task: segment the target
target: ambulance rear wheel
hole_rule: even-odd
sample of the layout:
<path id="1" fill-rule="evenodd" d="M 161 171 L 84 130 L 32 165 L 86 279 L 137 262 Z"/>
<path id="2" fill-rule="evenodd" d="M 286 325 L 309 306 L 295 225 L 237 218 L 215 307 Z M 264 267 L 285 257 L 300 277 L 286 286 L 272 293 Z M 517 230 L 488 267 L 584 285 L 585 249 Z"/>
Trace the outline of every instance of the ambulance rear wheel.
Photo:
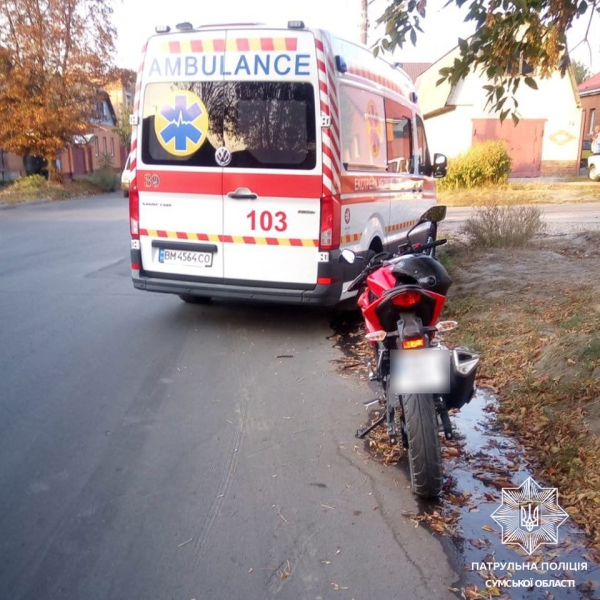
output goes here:
<path id="1" fill-rule="evenodd" d="M 190 294 L 179 294 L 180 299 L 187 303 L 196 304 L 208 304 L 212 301 L 211 297 L 205 296 L 198 296 Z"/>

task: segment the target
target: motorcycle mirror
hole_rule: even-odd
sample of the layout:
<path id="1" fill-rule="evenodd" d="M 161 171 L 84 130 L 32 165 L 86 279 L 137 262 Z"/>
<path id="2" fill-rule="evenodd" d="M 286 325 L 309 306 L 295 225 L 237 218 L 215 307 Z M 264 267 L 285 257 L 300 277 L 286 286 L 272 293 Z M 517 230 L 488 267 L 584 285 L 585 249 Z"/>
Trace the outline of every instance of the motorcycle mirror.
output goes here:
<path id="1" fill-rule="evenodd" d="M 356 258 L 356 254 L 352 251 L 348 249 L 343 249 L 340 254 L 340 258 L 342 259 L 343 258 L 347 263 L 352 264 L 355 262 Z"/>
<path id="2" fill-rule="evenodd" d="M 419 220 L 419 224 L 425 222 L 430 222 L 437 223 L 442 221 L 445 219 L 447 208 L 445 205 L 436 205 L 431 207 L 421 216 Z"/>

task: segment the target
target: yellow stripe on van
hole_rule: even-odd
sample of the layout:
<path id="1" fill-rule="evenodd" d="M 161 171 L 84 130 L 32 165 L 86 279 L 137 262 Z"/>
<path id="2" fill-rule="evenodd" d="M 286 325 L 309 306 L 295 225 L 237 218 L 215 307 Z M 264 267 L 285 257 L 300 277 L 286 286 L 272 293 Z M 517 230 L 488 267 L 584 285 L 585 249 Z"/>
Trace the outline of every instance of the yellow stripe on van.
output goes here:
<path id="1" fill-rule="evenodd" d="M 274 38 L 273 40 L 274 50 L 277 51 L 287 51 L 285 38 Z"/>
<path id="2" fill-rule="evenodd" d="M 249 42 L 249 47 L 251 51 L 260 51 L 261 49 L 261 45 L 260 38 L 251 38 L 247 41 Z"/>

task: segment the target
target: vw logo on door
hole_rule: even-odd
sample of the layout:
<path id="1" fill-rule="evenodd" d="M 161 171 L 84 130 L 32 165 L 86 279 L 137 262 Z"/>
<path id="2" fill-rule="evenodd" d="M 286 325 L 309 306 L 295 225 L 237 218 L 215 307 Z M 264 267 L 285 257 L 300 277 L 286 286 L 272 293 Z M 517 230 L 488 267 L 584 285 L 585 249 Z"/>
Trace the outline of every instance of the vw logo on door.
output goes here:
<path id="1" fill-rule="evenodd" d="M 218 165 L 223 167 L 228 165 L 231 161 L 231 153 L 227 147 L 222 146 L 217 149 L 215 153 L 215 159 Z"/>

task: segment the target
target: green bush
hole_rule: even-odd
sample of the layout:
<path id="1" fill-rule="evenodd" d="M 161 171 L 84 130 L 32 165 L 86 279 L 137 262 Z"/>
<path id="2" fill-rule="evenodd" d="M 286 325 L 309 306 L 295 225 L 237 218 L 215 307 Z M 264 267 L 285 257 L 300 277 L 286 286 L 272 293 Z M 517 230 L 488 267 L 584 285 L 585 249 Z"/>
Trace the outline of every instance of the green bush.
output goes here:
<path id="1" fill-rule="evenodd" d="M 113 160 L 111 155 L 103 152 L 99 158 L 99 168 L 91 174 L 90 178 L 93 184 L 97 186 L 102 192 L 114 192 L 119 186 L 119 176 L 113 166 Z"/>
<path id="2" fill-rule="evenodd" d="M 48 186 L 47 185 L 47 181 L 44 176 L 37 174 L 19 178 L 13 182 L 10 187 L 11 191 L 18 192 L 23 192 L 36 191 Z"/>
<path id="3" fill-rule="evenodd" d="M 439 190 L 466 189 L 506 183 L 511 172 L 512 160 L 509 155 L 506 142 L 498 140 L 490 140 L 473 146 L 467 152 L 449 160 L 448 172 L 445 178 L 438 180 Z"/>
<path id="4" fill-rule="evenodd" d="M 538 208 L 530 206 L 501 206 L 493 205 L 479 210 L 459 229 L 459 233 L 464 234 L 473 246 L 484 248 L 518 247 L 526 245 L 535 235 L 545 232 L 546 226 L 541 217 L 541 212 Z"/>

